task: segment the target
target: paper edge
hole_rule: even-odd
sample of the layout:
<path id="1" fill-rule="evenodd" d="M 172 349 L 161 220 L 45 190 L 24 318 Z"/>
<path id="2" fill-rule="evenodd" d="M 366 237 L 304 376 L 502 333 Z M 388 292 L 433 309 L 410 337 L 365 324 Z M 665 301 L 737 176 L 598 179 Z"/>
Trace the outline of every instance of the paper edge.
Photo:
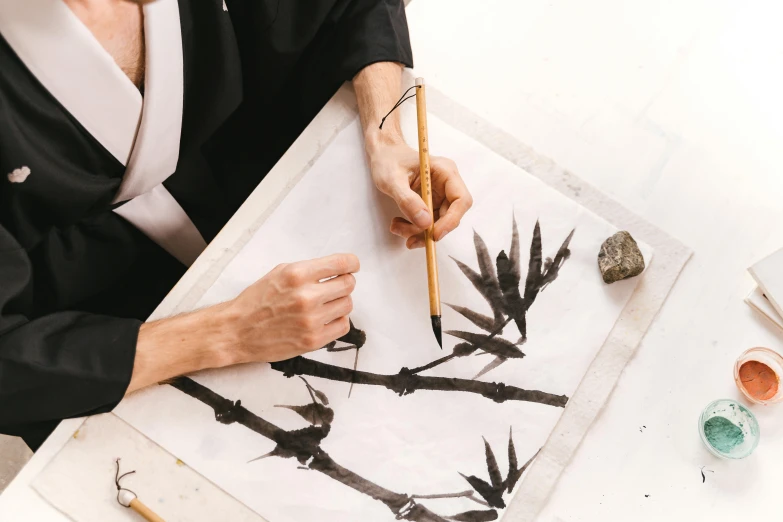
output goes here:
<path id="1" fill-rule="evenodd" d="M 748 268 L 749 273 L 757 284 L 761 291 L 778 314 L 783 317 L 783 307 L 769 290 L 768 286 L 764 282 L 765 277 L 759 273 L 759 268 L 763 268 L 766 273 L 766 262 L 772 262 L 772 258 L 779 253 L 783 254 L 783 249 L 781 249 L 766 257 Z"/>
<path id="2" fill-rule="evenodd" d="M 783 319 L 764 295 L 763 291 L 760 286 L 756 286 L 744 297 L 744 302 L 756 312 L 781 330 L 783 330 Z M 765 300 L 768 307 L 764 306 L 764 302 Z"/>
<path id="3" fill-rule="evenodd" d="M 84 430 L 96 425 L 104 435 L 107 431 L 106 418 L 111 418 L 110 422 L 116 424 L 108 427 L 124 434 L 131 433 L 140 440 L 142 439 L 160 455 L 165 455 L 172 461 L 180 462 L 184 472 L 196 477 L 218 492 L 222 493 L 227 497 L 226 501 L 233 509 L 232 515 L 240 515 L 238 520 L 246 522 L 255 521 L 267 522 L 260 515 L 209 479 L 184 462 L 179 460 L 174 454 L 158 444 L 126 421 L 110 412 L 86 417 L 72 435 L 67 438 L 54 455 L 34 477 L 29 483 L 29 487 L 49 505 L 64 517 L 73 522 L 79 522 L 79 518 L 70 513 L 58 502 L 52 500 L 47 486 L 43 486 L 43 481 L 71 444 L 76 444 L 77 434 L 81 433 L 90 437 L 90 432 Z M 133 455 L 123 455 L 121 458 L 132 459 Z"/>

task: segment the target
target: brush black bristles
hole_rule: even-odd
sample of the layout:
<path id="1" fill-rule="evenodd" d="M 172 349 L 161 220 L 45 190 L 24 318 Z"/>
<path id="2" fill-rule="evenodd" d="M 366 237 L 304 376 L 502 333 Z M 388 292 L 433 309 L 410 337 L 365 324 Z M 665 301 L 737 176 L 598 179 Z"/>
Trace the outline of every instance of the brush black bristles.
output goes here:
<path id="1" fill-rule="evenodd" d="M 442 350 L 442 337 L 441 320 L 441 316 L 431 316 L 431 321 L 434 333 L 438 343 Z"/>

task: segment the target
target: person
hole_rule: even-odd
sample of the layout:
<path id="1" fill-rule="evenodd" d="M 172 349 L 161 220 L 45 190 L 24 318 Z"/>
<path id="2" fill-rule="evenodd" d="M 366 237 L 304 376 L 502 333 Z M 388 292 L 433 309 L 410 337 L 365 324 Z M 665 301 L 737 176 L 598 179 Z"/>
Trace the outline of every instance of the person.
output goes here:
<path id="1" fill-rule="evenodd" d="M 418 191 L 418 153 L 403 142 L 398 116 L 389 116 L 381 131 L 377 125 L 401 94 L 401 70 L 413 62 L 402 0 L 323 0 L 318 2 L 269 0 L 0 0 L 0 219 L 0 432 L 23 437 L 31 448 L 37 448 L 61 419 L 110 411 L 127 393 L 181 374 L 252 361 L 278 361 L 317 349 L 348 332 L 358 259 L 347 252 L 278 266 L 230 302 L 152 322 L 144 320 L 343 82 L 351 80 L 356 93 L 370 169 L 377 188 L 395 200 L 403 217 L 395 218 L 389 227 L 412 248 L 423 246 L 422 232 L 432 221 Z M 454 229 L 472 201 L 453 161 L 432 157 L 436 241 Z"/>

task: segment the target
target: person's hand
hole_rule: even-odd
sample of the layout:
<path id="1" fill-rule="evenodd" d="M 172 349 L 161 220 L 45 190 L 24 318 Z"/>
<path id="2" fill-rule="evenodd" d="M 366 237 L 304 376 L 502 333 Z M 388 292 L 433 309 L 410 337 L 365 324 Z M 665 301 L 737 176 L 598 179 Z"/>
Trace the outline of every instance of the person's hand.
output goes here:
<path id="1" fill-rule="evenodd" d="M 139 330 L 131 378 L 126 393 L 178 376 L 210 368 L 216 368 L 247 362 L 272 362 L 286 359 L 318 349 L 350 332 L 348 315 L 352 310 L 351 293 L 355 286 L 354 272 L 359 271 L 359 260 L 352 254 L 338 254 L 322 258 L 278 266 L 232 300 L 189 313 L 142 324 Z"/>
<path id="2" fill-rule="evenodd" d="M 287 359 L 315 350 L 348 333 L 350 327 L 348 316 L 353 307 L 350 295 L 355 287 L 355 279 L 352 273 L 358 272 L 360 267 L 358 258 L 351 254 L 338 254 L 312 260 L 280 265 L 249 287 L 227 305 L 224 316 L 229 318 L 224 327 L 235 333 L 235 362 L 249 362 L 254 361 L 273 362 Z"/>
<path id="3" fill-rule="evenodd" d="M 424 247 L 424 232 L 431 224 L 431 218 L 426 205 L 421 197 L 421 182 L 419 168 L 419 154 L 400 139 L 388 141 L 384 143 L 368 143 L 368 157 L 374 183 L 379 190 L 394 199 L 404 217 L 394 217 L 389 230 L 394 234 L 406 239 L 407 248 Z M 430 156 L 430 162 L 435 223 L 432 236 L 437 242 L 458 226 L 463 216 L 472 205 L 472 198 L 453 161 L 442 157 Z"/>

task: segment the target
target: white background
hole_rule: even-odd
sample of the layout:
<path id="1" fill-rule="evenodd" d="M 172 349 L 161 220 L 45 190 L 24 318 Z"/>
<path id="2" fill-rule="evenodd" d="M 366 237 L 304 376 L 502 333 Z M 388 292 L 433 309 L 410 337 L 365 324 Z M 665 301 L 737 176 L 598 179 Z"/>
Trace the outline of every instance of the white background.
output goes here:
<path id="1" fill-rule="evenodd" d="M 541 522 L 627 520 L 735 520 L 779 513 L 780 497 L 779 465 L 783 460 L 783 407 L 752 407 L 761 424 L 761 443 L 753 456 L 741 462 L 718 461 L 701 446 L 696 427 L 699 411 L 717 397 L 741 398 L 733 385 L 732 366 L 739 353 L 758 344 L 781 351 L 783 337 L 741 302 L 753 284 L 745 269 L 783 244 L 783 175 L 780 170 L 780 144 L 783 139 L 783 69 L 777 66 L 783 54 L 783 39 L 777 25 L 783 16 L 779 1 L 739 2 L 698 0 L 645 2 L 620 0 L 519 2 L 515 0 L 471 2 L 416 0 L 407 8 L 418 73 L 449 96 L 594 185 L 692 248 L 695 252 L 602 413 L 568 467 L 540 518 Z M 699 467 L 715 470 L 703 485 Z"/>

